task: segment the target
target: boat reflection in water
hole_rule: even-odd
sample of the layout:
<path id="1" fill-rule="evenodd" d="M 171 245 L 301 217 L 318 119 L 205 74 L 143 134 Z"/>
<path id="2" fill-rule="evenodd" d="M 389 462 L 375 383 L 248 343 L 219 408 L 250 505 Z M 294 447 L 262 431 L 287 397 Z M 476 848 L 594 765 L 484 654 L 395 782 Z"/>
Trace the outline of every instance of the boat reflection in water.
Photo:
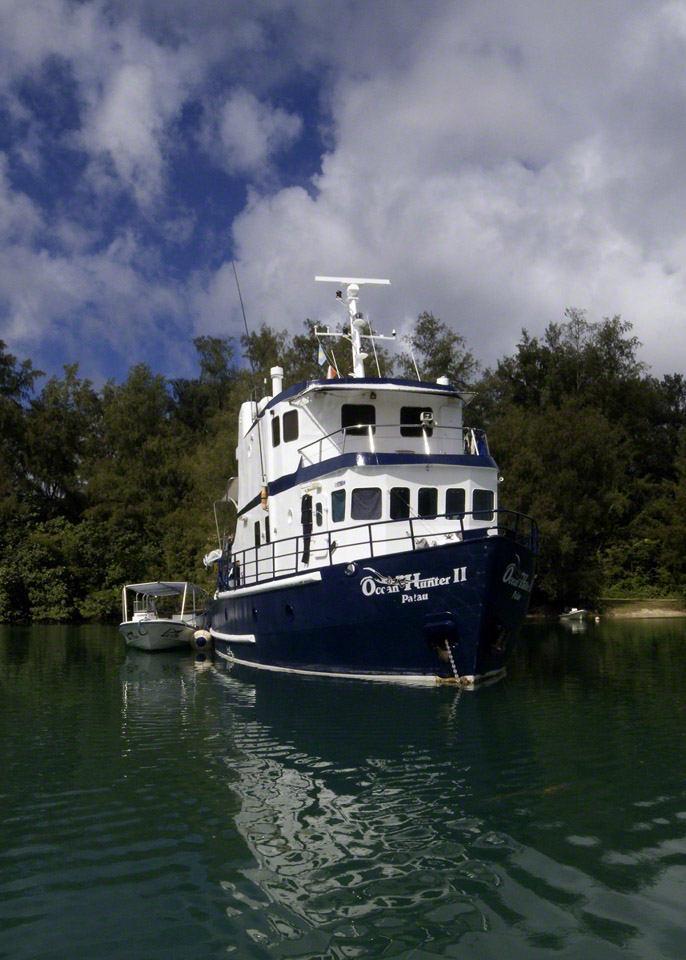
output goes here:
<path id="1" fill-rule="evenodd" d="M 483 926 L 482 910 L 473 896 L 476 882 L 494 890 L 499 880 L 486 863 L 474 866 L 469 849 L 477 824 L 460 813 L 456 800 L 466 789 L 456 740 L 461 691 L 447 688 L 433 697 L 424 690 L 379 685 L 372 697 L 365 683 L 261 675 L 250 685 L 225 674 L 226 697 L 222 719 L 233 744 L 230 787 L 240 802 L 235 822 L 255 858 L 255 865 L 223 883 L 237 956 L 247 955 L 251 939 L 280 955 L 289 941 L 299 940 L 297 956 L 350 956 L 373 941 L 379 954 L 421 924 L 437 946 L 455 941 L 463 931 Z M 456 884 L 464 884 L 463 893 L 456 893 Z M 407 727 L 398 729 L 400 716 Z"/>
<path id="2" fill-rule="evenodd" d="M 211 658 L 203 652 L 189 653 L 188 648 L 157 652 L 154 657 L 141 649 L 128 648 L 125 660 L 120 670 L 122 699 L 122 716 L 125 736 L 130 735 L 137 741 L 151 738 L 151 724 L 159 726 L 160 731 L 176 729 L 191 710 L 196 688 L 197 675 L 211 667 Z M 137 730 L 136 723 L 145 719 L 144 730 Z M 132 725 L 127 727 L 127 721 L 132 721 Z"/>

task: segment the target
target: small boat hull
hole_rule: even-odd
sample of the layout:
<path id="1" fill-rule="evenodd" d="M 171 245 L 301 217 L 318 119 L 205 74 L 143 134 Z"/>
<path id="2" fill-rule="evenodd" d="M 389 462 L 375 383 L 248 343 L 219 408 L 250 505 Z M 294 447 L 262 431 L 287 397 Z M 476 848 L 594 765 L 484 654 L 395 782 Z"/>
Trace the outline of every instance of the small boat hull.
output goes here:
<path id="1" fill-rule="evenodd" d="M 579 622 L 588 619 L 590 615 L 587 609 L 572 608 L 571 610 L 560 615 L 559 620 L 564 621 Z"/>
<path id="2" fill-rule="evenodd" d="M 126 642 L 127 646 L 147 651 L 167 650 L 179 647 L 186 647 L 190 645 L 196 628 L 195 622 L 173 620 L 169 619 L 152 619 L 148 620 L 127 621 L 120 624 L 119 630 Z"/>
<path id="3" fill-rule="evenodd" d="M 221 593 L 209 608 L 208 619 L 216 656 L 225 663 L 299 673 L 422 683 L 451 682 L 469 685 L 502 673 L 527 611 L 535 570 L 535 554 L 514 539 L 499 534 L 316 569 L 292 577 Z"/>

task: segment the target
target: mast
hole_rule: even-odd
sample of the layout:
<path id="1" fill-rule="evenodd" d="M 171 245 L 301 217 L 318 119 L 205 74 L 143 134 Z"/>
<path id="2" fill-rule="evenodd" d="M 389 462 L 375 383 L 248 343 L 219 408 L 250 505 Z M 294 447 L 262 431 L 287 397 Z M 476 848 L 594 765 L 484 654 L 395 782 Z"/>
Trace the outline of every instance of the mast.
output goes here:
<path id="1" fill-rule="evenodd" d="M 350 341 L 352 349 L 353 377 L 358 378 L 365 378 L 364 361 L 368 355 L 362 348 L 362 337 L 369 339 L 395 339 L 395 330 L 390 337 L 372 334 L 370 329 L 370 334 L 363 334 L 362 330 L 367 322 L 362 313 L 358 312 L 358 301 L 360 293 L 360 286 L 367 284 L 390 285 L 390 281 L 386 279 L 352 278 L 344 278 L 321 276 L 316 276 L 314 281 L 327 282 L 333 282 L 341 286 L 346 286 L 346 296 L 344 301 L 342 289 L 337 290 L 336 295 L 337 300 L 344 304 L 349 315 L 350 329 L 350 334 L 337 334 L 326 331 L 315 331 L 318 336 L 343 336 Z"/>

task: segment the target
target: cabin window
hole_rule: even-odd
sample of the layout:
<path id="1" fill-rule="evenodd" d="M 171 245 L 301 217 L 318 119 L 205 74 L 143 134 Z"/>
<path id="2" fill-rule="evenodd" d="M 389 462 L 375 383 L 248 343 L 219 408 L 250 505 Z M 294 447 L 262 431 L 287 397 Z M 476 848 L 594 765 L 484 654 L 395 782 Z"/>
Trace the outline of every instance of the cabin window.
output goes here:
<path id="1" fill-rule="evenodd" d="M 478 489 L 473 491 L 473 516 L 475 520 L 485 520 L 489 521 L 493 519 L 494 495 L 493 491 L 481 489 Z"/>
<path id="2" fill-rule="evenodd" d="M 465 488 L 450 488 L 446 490 L 446 503 L 445 508 L 446 516 L 450 519 L 460 518 L 465 512 L 466 505 Z"/>
<path id="3" fill-rule="evenodd" d="M 437 488 L 425 487 L 427 488 L 420 488 L 418 492 L 418 516 L 423 517 L 434 517 L 437 515 L 438 493 Z"/>
<path id="4" fill-rule="evenodd" d="M 375 433 L 373 426 L 376 422 L 376 413 L 374 405 L 370 404 L 343 404 L 341 410 L 341 426 L 346 429 L 346 435 L 368 435 L 369 431 L 367 425 L 372 425 L 372 434 Z"/>
<path id="5" fill-rule="evenodd" d="M 421 425 L 426 420 L 430 419 L 433 415 L 432 408 L 428 407 L 409 406 L 401 407 L 400 416 L 400 430 L 401 436 L 411 437 L 414 436 L 422 436 L 424 432 L 427 437 L 431 437 L 433 433 L 432 427 L 427 426 L 423 431 Z"/>
<path id="6" fill-rule="evenodd" d="M 298 410 L 292 410 L 283 414 L 283 438 L 284 442 L 289 442 L 297 439 L 299 434 L 298 425 Z"/>
<path id="7" fill-rule="evenodd" d="M 409 488 L 401 487 L 393 487 L 390 492 L 390 520 L 396 520 L 409 518 L 410 514 L 410 493 Z"/>
<path id="8" fill-rule="evenodd" d="M 255 547 L 259 547 L 261 544 L 261 539 L 260 524 L 259 520 L 255 521 L 254 525 Z"/>
<path id="9" fill-rule="evenodd" d="M 269 517 L 267 514 L 265 517 L 265 541 L 268 545 L 270 542 L 270 526 Z"/>
<path id="10" fill-rule="evenodd" d="M 321 502 L 317 502 L 315 505 L 315 522 L 318 527 L 321 527 L 323 524 L 323 506 Z"/>
<path id="11" fill-rule="evenodd" d="M 279 446 L 280 442 L 280 418 L 276 415 L 272 420 L 272 446 L 275 447 Z"/>
<path id="12" fill-rule="evenodd" d="M 332 522 L 336 523 L 340 523 L 344 521 L 345 517 L 346 491 L 343 489 L 339 489 L 331 492 L 331 506 Z"/>
<path id="13" fill-rule="evenodd" d="M 377 487 L 370 487 L 366 488 L 358 488 L 352 491 L 351 502 L 351 518 L 355 520 L 373 520 L 381 518 L 381 489 Z"/>

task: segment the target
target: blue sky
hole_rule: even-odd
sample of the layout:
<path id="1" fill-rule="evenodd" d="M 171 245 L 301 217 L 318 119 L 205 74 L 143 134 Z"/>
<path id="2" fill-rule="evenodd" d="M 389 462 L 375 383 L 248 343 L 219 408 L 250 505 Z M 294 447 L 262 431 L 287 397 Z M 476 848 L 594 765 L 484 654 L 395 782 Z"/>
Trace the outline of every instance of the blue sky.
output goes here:
<path id="1" fill-rule="evenodd" d="M 194 374 L 193 336 L 240 336 L 243 323 L 230 259 L 235 260 L 250 324 L 298 331 L 307 316 L 325 323 L 340 319 L 326 287 L 312 282 L 315 274 L 389 277 L 393 286 L 370 291 L 363 305 L 378 328 L 403 332 L 421 310 L 431 310 L 464 335 L 476 356 L 489 365 L 514 349 L 523 326 L 536 336 L 572 306 L 586 309 L 591 320 L 621 312 L 644 345 L 640 355 L 656 373 L 685 372 L 686 228 L 686 2 L 603 0 L 588 5 L 571 0 L 300 0 L 0 0 L 0 336 L 17 356 L 52 374 L 73 361 L 93 380 L 122 379 L 130 365 L 143 360 L 168 377 Z"/>

